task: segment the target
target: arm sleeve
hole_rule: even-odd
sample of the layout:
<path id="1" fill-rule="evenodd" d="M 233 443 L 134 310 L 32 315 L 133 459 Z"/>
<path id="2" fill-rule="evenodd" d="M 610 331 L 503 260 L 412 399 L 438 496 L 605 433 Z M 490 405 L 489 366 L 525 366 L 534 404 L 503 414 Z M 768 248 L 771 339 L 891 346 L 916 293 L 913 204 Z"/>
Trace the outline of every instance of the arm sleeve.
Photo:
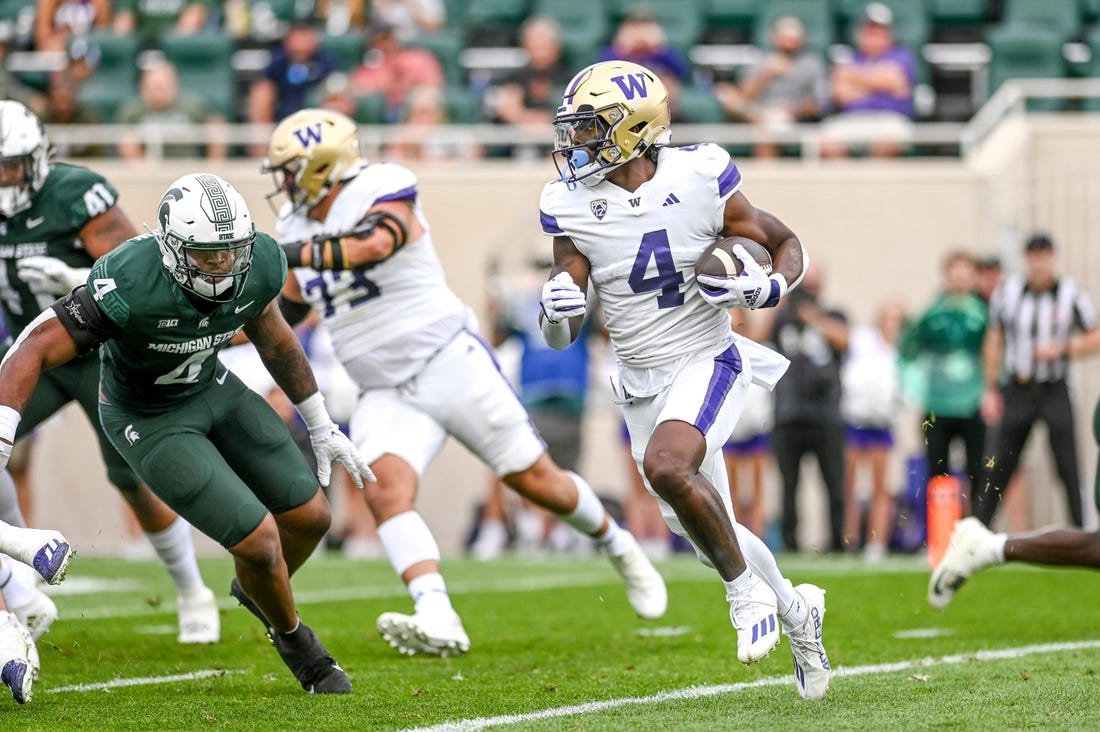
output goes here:
<path id="1" fill-rule="evenodd" d="M 108 340 L 121 334 L 121 328 L 104 313 L 96 304 L 86 285 L 82 285 L 54 303 L 51 307 L 76 344 L 81 354 L 94 349 Z"/>

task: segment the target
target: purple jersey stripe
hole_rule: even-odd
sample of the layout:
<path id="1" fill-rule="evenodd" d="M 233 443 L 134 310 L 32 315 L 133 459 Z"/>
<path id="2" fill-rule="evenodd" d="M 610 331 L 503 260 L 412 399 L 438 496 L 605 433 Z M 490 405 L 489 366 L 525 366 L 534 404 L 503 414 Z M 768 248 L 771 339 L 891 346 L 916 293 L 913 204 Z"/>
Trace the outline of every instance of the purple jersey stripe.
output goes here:
<path id="1" fill-rule="evenodd" d="M 564 231 L 559 225 L 556 218 L 540 210 L 540 222 L 544 233 L 557 235 L 566 233 Z"/>
<path id="2" fill-rule="evenodd" d="M 729 164 L 717 179 L 720 197 L 725 197 L 741 182 L 741 175 L 734 161 L 730 160 Z"/>
<path id="3" fill-rule="evenodd" d="M 412 186 L 407 188 L 376 198 L 374 202 L 376 204 L 381 202 L 397 200 L 408 200 L 415 201 L 417 197 L 417 190 L 415 186 Z"/>
<path id="4" fill-rule="evenodd" d="M 704 401 L 695 420 L 695 426 L 705 435 L 715 422 L 718 412 L 737 377 L 742 372 L 742 364 L 739 352 L 734 344 L 714 358 L 714 369 L 704 397 Z"/>

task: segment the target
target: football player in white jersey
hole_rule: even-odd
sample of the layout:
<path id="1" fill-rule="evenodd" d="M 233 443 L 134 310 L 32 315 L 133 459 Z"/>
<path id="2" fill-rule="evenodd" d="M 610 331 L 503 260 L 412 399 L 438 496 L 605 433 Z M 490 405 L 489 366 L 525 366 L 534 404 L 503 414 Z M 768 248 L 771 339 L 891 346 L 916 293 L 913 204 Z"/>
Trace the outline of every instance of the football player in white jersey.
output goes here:
<path id="1" fill-rule="evenodd" d="M 806 699 L 821 699 L 828 688 L 830 669 L 821 638 L 825 591 L 809 583 L 795 588 L 782 575 L 768 547 L 734 519 L 721 449 L 742 413 L 751 381 L 772 389 L 788 365 L 780 355 L 732 332 L 728 308 L 772 307 L 802 278 L 807 256 L 798 238 L 777 217 L 753 207 L 740 191 L 741 174 L 725 150 L 710 144 L 671 148 L 667 89 L 652 71 L 630 62 L 608 61 L 585 68 L 570 81 L 555 118 L 556 142 L 554 156 L 562 177 L 543 188 L 539 211 L 544 232 L 553 236 L 554 265 L 543 291 L 541 325 L 548 344 L 562 349 L 576 337 L 582 322 L 590 282 L 603 309 L 618 363 L 616 392 L 629 428 L 633 454 L 672 531 L 690 540 L 703 562 L 716 568 L 726 588 L 741 662 L 751 663 L 768 654 L 779 641 L 777 618 L 791 641 L 798 691 Z M 734 278 L 695 277 L 694 267 L 701 253 L 720 236 L 743 236 L 762 243 L 772 254 L 775 272 L 769 276 L 741 247 L 734 248 L 745 270 Z"/>
<path id="2" fill-rule="evenodd" d="M 449 288 L 417 195 L 417 180 L 410 170 L 391 163 L 368 163 L 360 156 L 356 126 L 348 117 L 324 109 L 294 113 L 275 127 L 264 168 L 275 176 L 277 189 L 289 198 L 280 209 L 276 230 L 294 273 L 283 291 L 284 313 L 292 324 L 315 307 L 330 331 L 336 354 L 362 391 L 350 424 L 351 436 L 379 479 L 365 491 L 365 499 L 378 525 L 378 539 L 414 601 L 414 614 L 387 612 L 378 618 L 379 633 L 400 652 L 451 655 L 468 651 L 469 639 L 450 601 L 440 567 L 440 548 L 414 505 L 420 477 L 449 434 L 459 440 L 517 492 L 595 539 L 605 550 L 625 582 L 630 603 L 642 618 L 658 618 L 666 611 L 667 593 L 663 581 L 632 537 L 609 516 L 588 483 L 553 463 L 522 405 L 497 366 L 486 344 L 474 333 L 471 312 Z"/>

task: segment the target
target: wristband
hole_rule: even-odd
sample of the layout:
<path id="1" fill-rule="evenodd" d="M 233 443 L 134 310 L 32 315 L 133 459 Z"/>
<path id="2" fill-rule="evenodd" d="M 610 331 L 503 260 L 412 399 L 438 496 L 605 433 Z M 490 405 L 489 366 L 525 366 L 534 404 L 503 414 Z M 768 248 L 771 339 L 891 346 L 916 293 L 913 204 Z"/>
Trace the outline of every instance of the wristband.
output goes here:
<path id="1" fill-rule="evenodd" d="M 566 348 L 572 342 L 569 318 L 564 318 L 556 323 L 546 316 L 544 308 L 540 326 L 541 331 L 547 344 L 556 350 L 560 350 Z"/>
<path id="2" fill-rule="evenodd" d="M 770 292 L 768 297 L 758 308 L 767 308 L 774 307 L 779 303 L 781 299 L 788 291 L 788 285 L 785 276 L 780 273 L 775 273 L 769 276 L 770 286 Z"/>
<path id="3" fill-rule="evenodd" d="M 319 390 L 306 399 L 294 405 L 311 434 L 318 432 L 328 432 L 333 424 L 330 416 L 325 407 L 324 398 Z"/>
<path id="4" fill-rule="evenodd" d="M 18 425 L 21 420 L 21 414 L 17 411 L 9 406 L 5 405 L 0 405 L 0 440 L 4 440 L 10 443 L 14 443 Z"/>

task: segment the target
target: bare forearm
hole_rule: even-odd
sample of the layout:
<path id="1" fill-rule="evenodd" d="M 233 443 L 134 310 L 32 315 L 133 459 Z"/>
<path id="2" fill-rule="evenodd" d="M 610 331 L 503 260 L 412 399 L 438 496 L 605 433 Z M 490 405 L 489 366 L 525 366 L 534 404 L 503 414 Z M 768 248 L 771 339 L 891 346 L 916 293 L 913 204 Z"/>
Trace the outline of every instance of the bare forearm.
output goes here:
<path id="1" fill-rule="evenodd" d="M 986 389 L 997 388 L 999 380 L 1001 368 L 1003 340 L 1003 335 L 1000 330 L 991 328 L 987 332 L 983 343 L 982 354 L 984 378 Z"/>
<path id="2" fill-rule="evenodd" d="M 277 384 L 285 393 L 292 403 L 299 403 L 318 391 L 316 380 L 304 351 L 295 340 L 292 344 L 280 344 L 274 347 L 258 348 L 259 354 L 267 369 Z"/>

